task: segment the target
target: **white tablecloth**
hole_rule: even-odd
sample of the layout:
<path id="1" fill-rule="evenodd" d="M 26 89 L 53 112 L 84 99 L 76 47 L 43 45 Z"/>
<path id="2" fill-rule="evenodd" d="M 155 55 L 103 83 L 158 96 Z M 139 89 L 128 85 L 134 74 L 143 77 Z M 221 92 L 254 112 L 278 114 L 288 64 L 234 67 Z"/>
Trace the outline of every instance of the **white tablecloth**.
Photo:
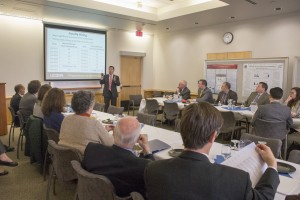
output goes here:
<path id="1" fill-rule="evenodd" d="M 160 128 L 147 125 L 144 125 L 141 132 L 148 135 L 149 140 L 158 139 L 168 144 L 173 148 L 183 148 L 183 143 L 181 138 L 180 133 L 172 131 L 167 130 Z M 285 184 L 290 185 L 289 180 L 293 180 L 294 179 L 298 181 L 299 183 L 297 187 L 295 189 L 291 194 L 295 194 L 299 193 L 300 189 L 300 165 L 281 160 L 279 161 L 281 162 L 285 162 L 295 167 L 296 171 L 292 173 L 290 173 L 291 179 L 287 179 L 288 181 L 280 184 Z M 116 120 L 116 117 L 110 114 L 105 113 L 97 111 L 93 111 L 92 115 L 96 118 L 101 121 L 107 119 Z M 212 163 L 216 155 L 220 155 L 221 153 L 221 144 L 215 142 L 212 147 L 209 154 L 210 159 Z M 171 158 L 168 153 L 169 149 L 158 152 L 158 153 L 155 154 L 155 158 L 158 159 L 167 159 Z M 280 199 L 284 200 L 285 196 L 281 194 L 277 193 L 275 199 L 282 200 Z M 231 152 L 234 153 L 234 151 Z"/>

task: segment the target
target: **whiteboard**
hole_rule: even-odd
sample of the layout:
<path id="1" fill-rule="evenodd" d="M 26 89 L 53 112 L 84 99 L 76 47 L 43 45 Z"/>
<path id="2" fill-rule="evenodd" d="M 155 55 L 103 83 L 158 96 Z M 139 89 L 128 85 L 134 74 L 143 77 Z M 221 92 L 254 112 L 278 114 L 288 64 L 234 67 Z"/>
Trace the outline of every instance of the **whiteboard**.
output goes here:
<path id="1" fill-rule="evenodd" d="M 233 73 L 229 76 L 226 77 L 226 81 L 236 86 L 236 90 L 232 89 L 238 93 L 239 101 L 246 100 L 249 95 L 250 90 L 254 91 L 255 87 L 253 82 L 253 78 L 249 78 L 251 75 L 248 70 L 244 70 L 245 65 L 250 66 L 256 67 L 256 69 L 265 69 L 260 71 L 259 75 L 259 81 L 266 82 L 268 83 L 268 90 L 273 87 L 281 87 L 284 91 L 284 98 L 287 92 L 287 88 L 290 89 L 292 83 L 291 79 L 289 84 L 287 77 L 288 61 L 289 63 L 288 57 L 280 57 L 276 58 L 264 58 L 242 59 L 218 60 L 205 60 L 204 69 L 204 73 L 208 82 L 208 87 L 213 89 L 217 85 L 211 85 L 211 80 L 214 78 L 215 80 L 219 77 L 212 77 L 211 73 L 207 78 L 207 65 L 237 65 L 236 77 L 232 76 Z M 266 70 L 266 65 L 267 66 L 270 67 L 270 70 Z M 269 72 L 269 78 L 264 72 Z M 271 71 L 272 73 L 272 81 L 270 81 Z"/>

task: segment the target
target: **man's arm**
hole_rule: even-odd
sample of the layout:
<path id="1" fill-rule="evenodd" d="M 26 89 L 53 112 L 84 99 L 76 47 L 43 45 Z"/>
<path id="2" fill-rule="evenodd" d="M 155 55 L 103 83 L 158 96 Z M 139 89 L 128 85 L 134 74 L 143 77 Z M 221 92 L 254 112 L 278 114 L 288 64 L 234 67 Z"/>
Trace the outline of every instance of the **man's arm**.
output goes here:
<path id="1" fill-rule="evenodd" d="M 202 97 L 196 99 L 197 102 L 209 102 L 210 104 L 210 101 L 209 101 L 212 97 L 212 93 L 209 89 L 208 91 L 203 91 Z"/>
<path id="2" fill-rule="evenodd" d="M 148 136 L 145 134 L 141 134 L 138 140 L 139 145 L 140 145 L 143 150 L 141 157 L 144 158 L 152 160 L 154 160 L 153 154 L 152 154 L 148 140 Z"/>

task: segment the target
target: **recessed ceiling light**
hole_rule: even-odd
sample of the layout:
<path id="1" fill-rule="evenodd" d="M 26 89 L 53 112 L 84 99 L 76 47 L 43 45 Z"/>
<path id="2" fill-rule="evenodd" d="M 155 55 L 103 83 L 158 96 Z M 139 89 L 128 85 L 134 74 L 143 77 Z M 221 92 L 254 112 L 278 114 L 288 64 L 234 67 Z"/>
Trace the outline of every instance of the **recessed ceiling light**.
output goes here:
<path id="1" fill-rule="evenodd" d="M 167 27 L 166 30 L 169 30 L 169 27 Z"/>
<path id="2" fill-rule="evenodd" d="M 283 9 L 280 7 L 278 7 L 273 10 L 277 11 L 281 11 Z"/>
<path id="3" fill-rule="evenodd" d="M 235 16 L 230 16 L 229 19 L 235 19 Z"/>
<path id="4" fill-rule="evenodd" d="M 195 22 L 196 25 L 200 23 L 196 22 Z"/>

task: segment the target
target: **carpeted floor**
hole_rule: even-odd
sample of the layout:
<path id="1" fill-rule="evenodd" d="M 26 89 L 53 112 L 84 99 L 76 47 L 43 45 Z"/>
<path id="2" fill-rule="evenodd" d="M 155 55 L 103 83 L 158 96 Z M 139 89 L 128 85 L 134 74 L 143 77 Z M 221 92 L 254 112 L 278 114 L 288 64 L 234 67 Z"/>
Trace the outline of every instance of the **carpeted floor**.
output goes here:
<path id="1" fill-rule="evenodd" d="M 15 134 L 15 139 L 11 146 L 15 146 L 15 151 L 7 153 L 10 158 L 19 163 L 18 167 L 7 167 L 2 166 L 5 170 L 9 171 L 9 174 L 5 176 L 0 176 L 0 200 L 41 200 L 46 199 L 46 195 L 48 180 L 44 181 L 41 172 L 41 166 L 33 164 L 30 164 L 30 160 L 29 157 L 24 156 L 24 152 L 20 150 L 20 159 L 17 159 L 17 142 L 19 134 L 19 129 L 16 129 Z M 70 200 L 74 198 L 74 196 L 76 185 L 74 184 L 69 184 L 61 183 L 57 181 L 56 184 L 56 196 L 53 195 L 52 190 L 50 192 L 50 200 Z M 8 144 L 8 135 L 0 136 L 0 138 L 4 144 Z M 10 128 L 10 126 L 7 127 Z"/>

